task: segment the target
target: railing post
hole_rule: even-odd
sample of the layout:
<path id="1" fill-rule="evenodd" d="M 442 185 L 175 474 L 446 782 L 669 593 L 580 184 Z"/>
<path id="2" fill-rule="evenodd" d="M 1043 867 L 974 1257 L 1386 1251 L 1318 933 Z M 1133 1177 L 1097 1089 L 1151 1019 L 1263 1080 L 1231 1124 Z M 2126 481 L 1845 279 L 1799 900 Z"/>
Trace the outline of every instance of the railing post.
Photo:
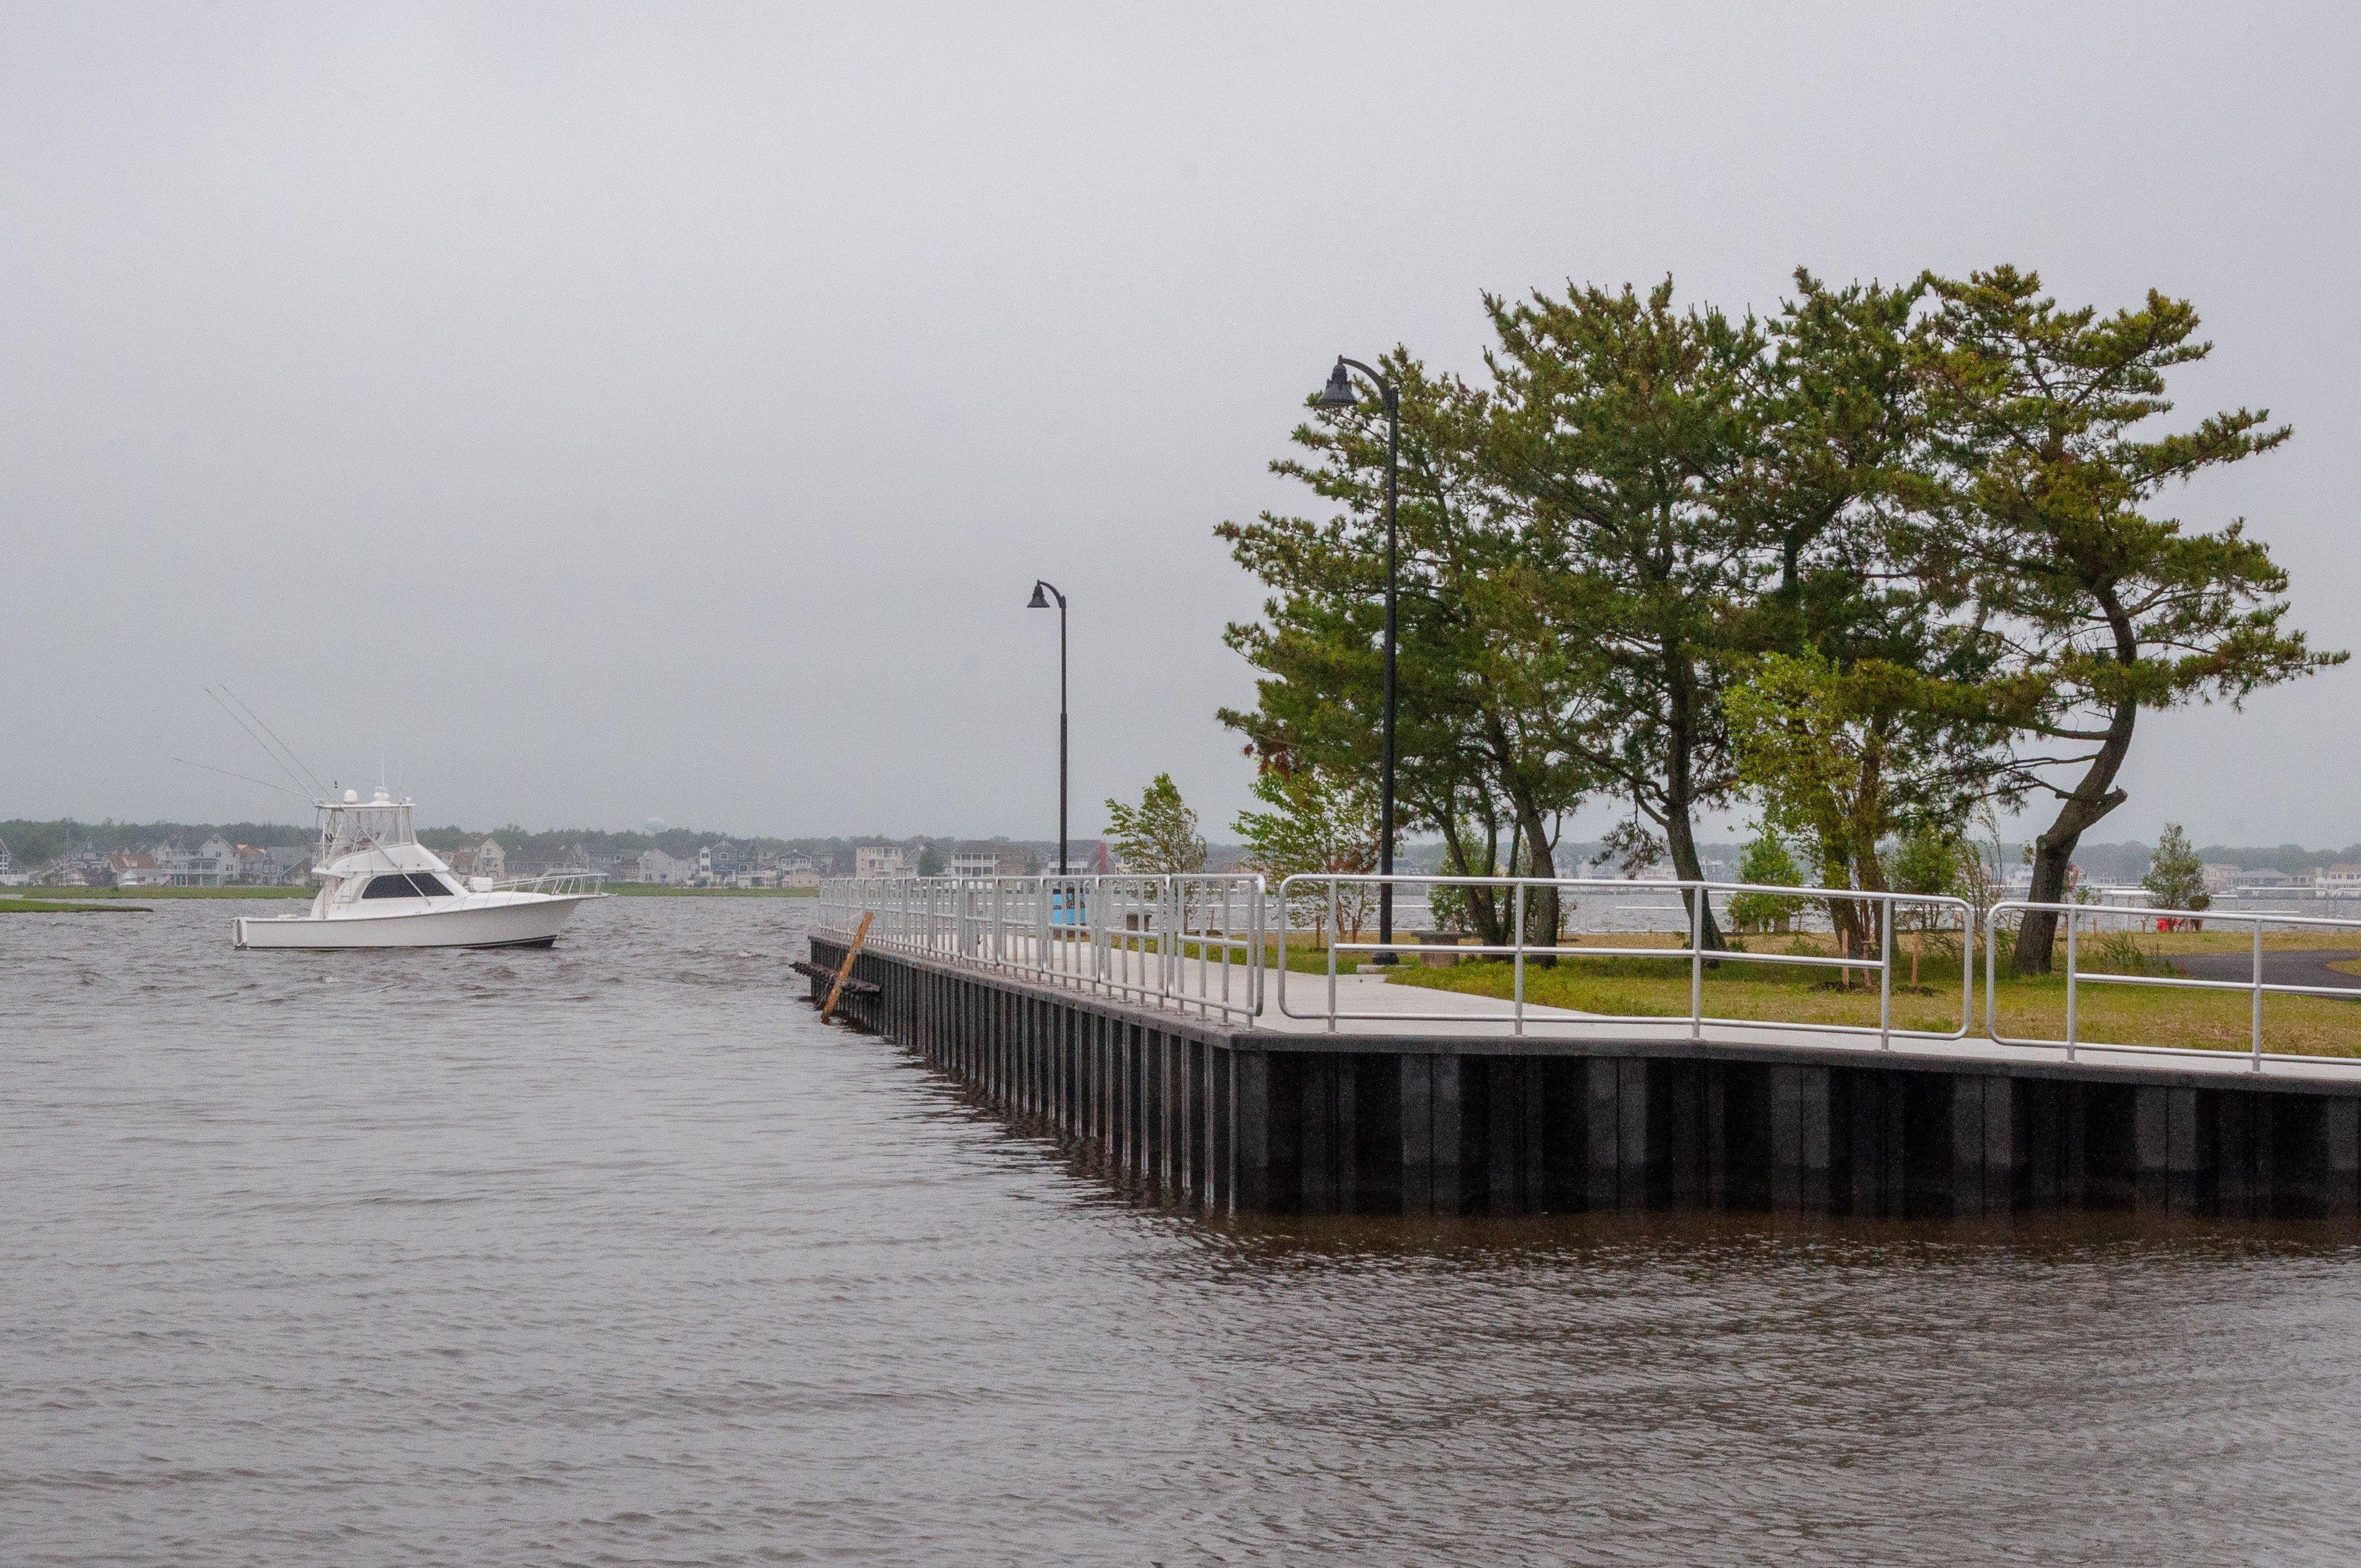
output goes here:
<path id="1" fill-rule="evenodd" d="M 2076 947 L 2079 912 L 2070 905 L 2067 911 L 2065 1033 L 2067 1060 L 2074 1060 L 2077 1032 Z"/>
<path id="2" fill-rule="evenodd" d="M 1880 1049 L 1892 1050 L 1891 1011 L 1894 895 L 1889 892 L 1883 900 L 1881 960 L 1880 1032 Z"/>
<path id="3" fill-rule="evenodd" d="M 1526 884 L 1520 881 L 1515 887 L 1513 902 L 1513 931 L 1512 952 L 1513 976 L 1513 1032 L 1520 1036 L 1523 1033 Z"/>
<path id="4" fill-rule="evenodd" d="M 1251 930 L 1254 945 L 1252 964 L 1249 972 L 1249 984 L 1252 1016 L 1260 1016 L 1264 1008 L 1266 970 L 1268 956 L 1264 942 L 1268 911 L 1268 894 L 1263 881 L 1258 875 L 1250 889 Z M 1282 965 L 1284 960 L 1284 920 L 1280 934 Z"/>
<path id="5" fill-rule="evenodd" d="M 2258 916 L 2252 920 L 2252 1068 L 2255 1072 L 2262 1071 L 2262 1019 L 2264 992 L 2262 987 L 2262 921 Z"/>
<path id="6" fill-rule="evenodd" d="M 1973 1032 L 1973 960 L 1978 935 L 1974 907 L 1962 901 L 1960 905 L 1962 912 L 1962 1024 L 1960 1037 L 1964 1039 Z"/>
<path id="7" fill-rule="evenodd" d="M 1339 883 L 1331 876 L 1328 885 L 1327 963 L 1327 1026 L 1330 1033 L 1335 1032 L 1337 1025 L 1337 944 L 1340 935 L 1338 923 L 1340 913 Z"/>
<path id="8" fill-rule="evenodd" d="M 1702 975 L 1703 964 L 1702 943 L 1703 916 L 1707 895 L 1703 883 L 1691 886 L 1692 929 L 1689 942 L 1692 970 L 1691 978 L 1691 1039 L 1696 1042 L 1702 1039 Z"/>
<path id="9" fill-rule="evenodd" d="M 1222 948 L 1221 992 L 1225 1019 L 1231 994 L 1232 940 L 1235 934 L 1235 924 L 1233 914 L 1235 885 L 1225 879 L 1222 885 L 1221 923 Z"/>

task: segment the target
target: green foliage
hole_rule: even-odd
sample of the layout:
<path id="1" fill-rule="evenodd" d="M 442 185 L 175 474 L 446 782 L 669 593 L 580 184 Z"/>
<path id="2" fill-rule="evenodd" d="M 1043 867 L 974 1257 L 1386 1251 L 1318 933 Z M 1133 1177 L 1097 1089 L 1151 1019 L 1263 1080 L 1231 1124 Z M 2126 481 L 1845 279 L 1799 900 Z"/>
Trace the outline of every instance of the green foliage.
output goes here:
<path id="1" fill-rule="evenodd" d="M 1884 885 L 1879 847 L 1890 837 L 1935 827 L 1955 835 L 1990 772 L 1987 749 L 1993 740 L 1981 694 L 1881 659 L 1865 659 L 1844 670 L 1815 652 L 1798 656 L 1773 654 L 1756 663 L 1753 679 L 1731 688 L 1724 699 L 1741 778 L 1763 796 L 1768 823 L 1813 845 L 1821 866 L 1844 877 L 1840 884 L 1872 889 Z"/>
<path id="2" fill-rule="evenodd" d="M 1197 831 L 1198 815 L 1185 805 L 1169 773 L 1159 773 L 1147 787 L 1137 807 L 1109 797 L 1105 802 L 1111 843 L 1126 870 L 1151 874 L 1184 874 L 1203 871 L 1207 846 Z"/>
<path id="3" fill-rule="evenodd" d="M 1887 878 L 1889 888 L 1899 893 L 1968 897 L 1965 886 L 1978 863 L 1975 850 L 1961 833 L 1943 825 L 1924 823 L 1895 845 L 1888 860 Z"/>
<path id="4" fill-rule="evenodd" d="M 1403 828 L 1432 828 L 1444 838 L 1448 869 L 1516 862 L 1549 875 L 1558 820 L 1581 800 L 1587 780 L 1572 751 L 1569 726 L 1578 717 L 1580 653 L 1543 611 L 1547 547 L 1534 537 L 1530 506 L 1490 474 L 1491 398 L 1455 379 L 1434 378 L 1399 350 L 1380 365 L 1397 389 L 1400 422 L 1398 801 Z M 1261 672 L 1254 710 L 1223 710 L 1223 720 L 1247 736 L 1265 766 L 1374 778 L 1380 757 L 1387 434 L 1383 416 L 1367 405 L 1352 411 L 1318 410 L 1290 437 L 1303 454 L 1271 465 L 1337 510 L 1324 521 L 1268 513 L 1252 523 L 1221 525 L 1237 561 L 1271 588 L 1262 621 L 1230 626 L 1225 640 Z"/>
<path id="5" fill-rule="evenodd" d="M 2060 309 L 2031 274 L 2004 266 L 1964 278 L 1830 287 L 1799 270 L 1794 296 L 1764 322 L 1675 303 L 1671 284 L 1486 299 L 1494 341 L 1482 387 L 1433 373 L 1398 349 L 1383 365 L 1401 391 L 1401 777 L 1406 827 L 1442 832 L 1450 867 L 1554 871 L 1557 822 L 1587 795 L 1613 792 L 1633 813 L 1615 849 L 1629 862 L 1664 854 L 1681 877 L 1697 875 L 1693 817 L 1746 789 L 1831 884 L 1874 891 L 1886 883 L 1888 844 L 1959 839 L 1980 810 L 2048 795 L 2059 807 L 2035 854 L 2036 898 L 2064 898 L 2079 836 L 2125 798 L 2117 783 L 2141 709 L 2242 697 L 2339 661 L 2285 626 L 2287 576 L 2237 522 L 2194 530 L 2159 510 L 2169 486 L 2278 446 L 2288 433 L 2246 409 L 2161 432 L 2169 373 L 2206 355 L 2188 303 L 2152 293 L 2135 310 Z M 1221 529 L 1239 561 L 1272 589 L 1262 620 L 1228 630 L 1260 675 L 1255 709 L 1223 714 L 1269 763 L 1372 773 L 1377 751 L 1386 432 L 1367 407 L 1316 413 L 1293 434 L 1304 455 L 1276 464 L 1334 509 L 1325 521 L 1276 516 Z M 2046 963 L 2052 922 L 2023 924 L 2018 960 Z M 1480 929 L 1498 918 L 1471 899 L 1466 918 Z"/>
<path id="6" fill-rule="evenodd" d="M 33 869 L 88 845 L 101 854 L 146 850 L 162 842 L 190 850 L 216 834 L 231 843 L 260 847 L 308 845 L 314 836 L 311 829 L 290 825 L 246 822 L 221 824 L 83 822 L 72 819 L 41 820 L 14 819 L 0 822 L 0 843 L 5 843 L 19 869 Z"/>
<path id="7" fill-rule="evenodd" d="M 1537 549 L 1530 587 L 1534 614 L 1568 652 L 1575 686 L 1562 713 L 1574 759 L 1591 778 L 1620 794 L 1660 833 L 1677 877 L 1698 878 L 1694 814 L 1725 797 L 1735 783 L 1719 701 L 1732 609 L 1759 597 L 1767 567 L 1757 517 L 1741 501 L 1743 476 L 1761 452 L 1763 411 L 1756 395 L 1767 339 L 1752 319 L 1734 321 L 1711 307 L 1677 310 L 1669 279 L 1647 292 L 1571 287 L 1562 298 L 1538 293 L 1514 304 L 1495 296 L 1486 302 L 1499 345 L 1487 358 L 1499 387 L 1488 463 L 1499 482 L 1531 508 Z"/>
<path id="8" fill-rule="evenodd" d="M 1286 771 L 1268 765 L 1257 773 L 1252 793 L 1268 809 L 1242 812 L 1234 825 L 1248 852 L 1247 866 L 1262 872 L 1275 883 L 1288 875 L 1313 873 L 1366 874 L 1378 869 L 1378 803 L 1376 790 L 1366 777 L 1334 778 L 1311 767 Z M 1340 883 L 1337 889 L 1339 923 L 1350 930 L 1362 927 L 1377 891 L 1367 884 Z M 1312 896 L 1301 915 L 1315 925 L 1325 925 L 1327 888 L 1312 886 L 1303 890 Z M 1291 901 L 1290 917 L 1299 913 Z"/>
<path id="9" fill-rule="evenodd" d="M 2142 976 L 2170 976 L 2177 971 L 2169 961 L 2143 948 L 2136 934 L 2124 929 L 2097 933 L 2080 945 L 2076 968 L 2083 972 Z"/>
<path id="10" fill-rule="evenodd" d="M 1749 842 L 1738 873 L 1740 882 L 1766 886 L 1805 886 L 1804 876 L 1782 836 L 1766 821 L 1759 824 L 1755 838 Z M 1731 895 L 1727 911 L 1734 927 L 1741 931 L 1768 931 L 1794 918 L 1810 902 L 1806 899 L 1751 893 Z"/>
<path id="11" fill-rule="evenodd" d="M 2140 882 L 2160 909 L 2202 910 L 2208 906 L 2203 862 L 2192 847 L 2180 824 L 2168 823 Z"/>
<path id="12" fill-rule="evenodd" d="M 2291 433 L 2258 409 L 2213 413 L 2181 433 L 2136 433 L 2170 409 L 2169 372 L 2209 355 L 2191 304 L 2150 291 L 2138 310 L 2062 309 L 2043 294 L 2037 275 L 2004 266 L 1960 280 L 1929 280 L 1938 306 L 1917 349 L 1933 438 L 1912 488 L 1920 504 L 1953 523 L 1931 535 L 1919 571 L 1951 582 L 1980 616 L 2008 631 L 2025 703 L 2017 784 L 2056 799 L 2058 815 L 2036 841 L 2032 897 L 2059 900 L 2081 835 L 2127 798 L 2117 784 L 2141 709 L 2228 700 L 2344 661 L 2344 653 L 2318 653 L 2284 624 L 2288 576 L 2238 520 L 2213 532 L 2191 531 L 2155 509 L 2167 488 L 2279 446 Z M 2020 972 L 2048 968 L 2056 916 L 2033 915 L 2021 926 L 2014 964 Z"/>

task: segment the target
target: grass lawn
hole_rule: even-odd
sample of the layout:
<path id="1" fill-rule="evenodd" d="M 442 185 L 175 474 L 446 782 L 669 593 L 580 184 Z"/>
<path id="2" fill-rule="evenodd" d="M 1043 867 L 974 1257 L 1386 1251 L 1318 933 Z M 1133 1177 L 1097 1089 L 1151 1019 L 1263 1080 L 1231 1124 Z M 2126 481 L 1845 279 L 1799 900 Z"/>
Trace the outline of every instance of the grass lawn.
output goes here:
<path id="1" fill-rule="evenodd" d="M 149 913 L 145 905 L 112 899 L 102 902 L 17 897 L 0 894 L 0 916 L 14 914 L 71 913 Z"/>
<path id="2" fill-rule="evenodd" d="M 2088 938 L 2078 944 L 2077 1039 L 2244 1051 L 2248 1048 L 2251 998 L 2247 993 L 2091 982 L 2129 956 L 2131 964 L 2153 964 L 2176 953 L 2248 950 L 2252 938 L 2245 932 L 2138 933 L 2136 943 L 2101 953 Z M 1828 969 L 1743 962 L 1708 967 L 1702 984 L 1702 1009 L 1708 1017 L 1875 1026 L 1879 1006 L 1873 973 L 1860 974 L 1848 991 Z M 1529 1003 L 1593 1013 L 1643 1017 L 1686 1017 L 1689 1012 L 1690 968 L 1686 959 L 1573 959 L 1545 968 L 1528 959 L 1524 992 Z M 2336 1056 L 2361 1055 L 2361 999 L 2267 995 L 2263 1007 L 2266 1051 Z M 1906 941 L 1897 952 L 1892 1022 L 1896 1028 L 1950 1031 L 1960 1023 L 1960 975 L 1957 957 L 1929 950 L 1921 960 L 1918 985 L 1910 985 Z M 2056 1039 L 2063 1035 L 2066 991 L 2064 974 L 2018 980 L 2003 970 L 1997 991 L 1997 1024 L 2010 1037 Z M 1406 967 L 1391 982 L 1508 998 L 1513 994 L 1513 966 L 1499 959 L 1437 968 Z M 2350 947 L 2353 938 L 2311 932 L 2265 936 L 2268 950 Z M 1569 946 L 1674 946 L 1676 939 L 1616 935 Z M 1980 954 L 1971 1003 L 1973 1033 L 1985 1031 L 1984 985 Z M 1749 938 L 1757 948 L 1788 949 L 1795 938 Z M 1799 945 L 1827 952 L 1826 938 Z"/>

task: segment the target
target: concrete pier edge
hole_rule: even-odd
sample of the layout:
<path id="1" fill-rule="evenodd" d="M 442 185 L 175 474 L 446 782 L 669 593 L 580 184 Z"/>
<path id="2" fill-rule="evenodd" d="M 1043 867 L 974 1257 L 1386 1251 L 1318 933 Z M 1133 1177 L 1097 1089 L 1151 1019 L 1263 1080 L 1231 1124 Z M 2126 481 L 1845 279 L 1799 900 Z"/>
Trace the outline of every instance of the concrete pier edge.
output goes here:
<path id="1" fill-rule="evenodd" d="M 1256 1030 L 903 954 L 864 951 L 854 973 L 878 989 L 840 1003 L 840 1016 L 908 1047 L 1005 1113 L 1047 1124 L 1165 1200 L 1214 1213 L 1508 1214 L 1627 1209 L 1744 1210 L 1901 1217 L 2001 1215 L 2046 1210 L 2125 1210 L 2224 1217 L 2361 1220 L 2361 1089 L 2351 1083 L 2232 1075 L 2144 1063 L 1956 1060 L 1780 1043 L 1407 1034 L 1329 1036 Z M 810 959 L 831 971 L 844 956 L 840 941 L 815 934 Z"/>

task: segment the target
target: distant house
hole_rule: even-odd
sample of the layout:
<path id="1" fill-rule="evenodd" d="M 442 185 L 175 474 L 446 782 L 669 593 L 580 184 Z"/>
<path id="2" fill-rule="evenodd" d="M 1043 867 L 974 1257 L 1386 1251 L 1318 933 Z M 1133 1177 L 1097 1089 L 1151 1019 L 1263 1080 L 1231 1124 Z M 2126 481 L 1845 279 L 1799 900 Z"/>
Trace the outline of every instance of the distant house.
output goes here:
<path id="1" fill-rule="evenodd" d="M 2235 885 L 2239 890 L 2263 892 L 2286 890 L 2296 880 L 2287 873 L 2269 868 L 2257 868 L 2242 871 L 2236 879 Z"/>
<path id="2" fill-rule="evenodd" d="M 29 874 L 16 870 L 10 852 L 5 841 L 0 841 L 0 885 L 10 886 L 23 885 L 29 881 Z"/>
<path id="3" fill-rule="evenodd" d="M 644 883 L 670 886 L 686 885 L 697 871 L 697 862 L 692 859 L 674 856 L 660 849 L 652 848 L 642 851 L 638 858 L 638 880 Z"/>
<path id="4" fill-rule="evenodd" d="M 957 877 L 983 877 L 1018 876 L 1027 874 L 1029 856 L 1022 850 L 1007 846 L 984 846 L 963 849 L 953 852 L 948 859 L 949 874 Z"/>
<path id="5" fill-rule="evenodd" d="M 2316 883 L 2318 895 L 2323 897 L 2351 896 L 2361 894 L 2361 864 L 2340 863 L 2329 867 L 2318 873 Z"/>
<path id="6" fill-rule="evenodd" d="M 170 886 L 172 873 L 154 854 L 122 851 L 106 856 L 104 863 L 104 882 L 125 888 Z"/>
<path id="7" fill-rule="evenodd" d="M 478 876 L 496 881 L 505 878 L 507 874 L 505 851 L 495 839 L 489 837 L 478 845 L 466 846 L 444 853 L 442 857 L 456 873 L 464 876 Z"/>
<path id="8" fill-rule="evenodd" d="M 2235 864 L 2208 862 L 2202 865 L 2203 888 L 2208 894 L 2218 894 L 2241 884 L 2247 874 L 2243 868 Z"/>
<path id="9" fill-rule="evenodd" d="M 745 854 L 741 847 L 729 840 L 719 840 L 699 849 L 694 881 L 700 886 L 733 886 Z"/>
<path id="10" fill-rule="evenodd" d="M 236 879 L 240 868 L 236 847 L 214 834 L 193 850 L 183 850 L 169 844 L 160 845 L 147 857 L 161 875 L 160 882 L 122 885 L 167 885 L 187 887 L 207 887 L 225 885 Z"/>
<path id="11" fill-rule="evenodd" d="M 44 873 L 40 879 L 45 884 L 58 886 L 97 886 L 111 885 L 114 880 L 107 855 L 102 853 L 93 844 L 85 843 L 82 847 L 71 851 Z"/>
<path id="12" fill-rule="evenodd" d="M 787 889 L 816 890 L 822 884 L 822 873 L 807 860 L 797 869 L 782 871 L 780 874 L 780 885 Z"/>
<path id="13" fill-rule="evenodd" d="M 269 882 L 279 885 L 290 885 L 302 883 L 308 879 L 313 865 L 313 850 L 306 846 L 272 846 L 265 851 L 269 870 Z"/>
<path id="14" fill-rule="evenodd" d="M 908 874 L 902 847 L 895 845 L 861 845 L 855 849 L 855 876 L 861 878 L 893 878 Z"/>

